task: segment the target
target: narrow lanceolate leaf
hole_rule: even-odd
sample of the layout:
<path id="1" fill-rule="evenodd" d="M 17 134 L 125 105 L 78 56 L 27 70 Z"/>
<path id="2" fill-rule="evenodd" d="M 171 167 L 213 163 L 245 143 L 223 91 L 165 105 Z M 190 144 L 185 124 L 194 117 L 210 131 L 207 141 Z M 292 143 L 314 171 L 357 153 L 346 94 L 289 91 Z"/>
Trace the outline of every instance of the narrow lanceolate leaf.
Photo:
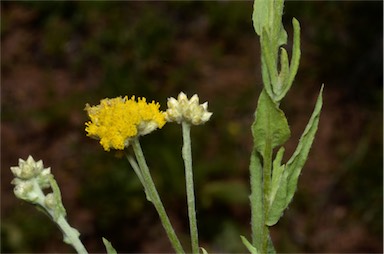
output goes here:
<path id="1" fill-rule="evenodd" d="M 278 188 L 271 202 L 266 220 L 266 225 L 271 226 L 275 225 L 283 214 L 283 212 L 286 208 L 288 204 L 287 203 L 287 178 L 284 173 L 282 175 L 279 180 L 280 180 L 278 184 L 279 184 Z M 285 164 L 280 167 L 284 168 Z"/>
<path id="2" fill-rule="evenodd" d="M 298 70 L 300 59 L 301 54 L 300 45 L 300 26 L 298 21 L 293 17 L 293 27 L 294 31 L 293 38 L 293 45 L 291 61 L 289 67 L 285 66 L 288 59 L 285 49 L 281 48 L 281 61 L 280 59 L 281 66 L 281 70 L 279 74 L 279 78 L 283 80 L 283 84 L 282 88 L 280 92 L 276 94 L 276 101 L 281 101 L 285 96 L 291 87 Z"/>
<path id="3" fill-rule="evenodd" d="M 290 73 L 288 83 L 285 94 L 288 90 L 289 90 L 292 84 L 298 70 L 300 59 L 301 54 L 300 45 L 300 25 L 297 19 L 293 18 L 292 22 L 293 26 L 294 33 L 293 36 L 293 43 L 292 56 L 290 66 Z"/>
<path id="4" fill-rule="evenodd" d="M 275 37 L 276 41 L 275 47 L 278 48 L 287 42 L 287 34 L 284 28 L 282 23 L 282 19 L 284 4 L 284 0 L 277 0 L 273 1 L 269 1 L 274 3 L 274 5 L 272 9 L 273 13 L 273 29 L 275 30 L 272 34 L 277 37 Z"/>
<path id="5" fill-rule="evenodd" d="M 208 254 L 208 252 L 202 247 L 199 248 L 201 249 L 203 254 Z"/>
<path id="6" fill-rule="evenodd" d="M 270 196 L 270 202 L 271 202 L 265 223 L 269 226 L 276 224 L 291 201 L 296 189 L 298 178 L 306 160 L 316 132 L 317 130 L 319 119 L 322 103 L 322 92 L 323 88 L 322 87 L 313 113 L 301 138 L 297 148 L 292 157 L 286 165 L 281 165 L 281 159 L 283 155 L 284 149 L 280 149 L 273 163 L 272 188 Z"/>
<path id="7" fill-rule="evenodd" d="M 298 178 L 308 156 L 309 151 L 312 145 L 315 135 L 317 131 L 322 105 L 322 98 L 323 86 L 322 86 L 312 115 L 301 137 L 298 145 L 294 153 L 286 165 L 287 179 L 287 206 L 291 200 L 293 196 L 297 186 Z"/>
<path id="8" fill-rule="evenodd" d="M 258 252 L 256 248 L 253 246 L 252 245 L 244 236 L 240 236 L 243 243 L 251 254 L 258 254 L 261 252 Z"/>
<path id="9" fill-rule="evenodd" d="M 270 93 L 269 88 L 267 91 L 270 97 L 273 99 L 275 98 L 275 93 L 274 91 L 277 84 L 278 77 L 277 66 L 276 62 L 277 58 L 276 57 L 277 53 L 272 46 L 272 41 L 271 43 L 270 37 L 266 29 L 263 29 L 261 40 L 262 57 L 266 65 L 265 66 L 267 69 L 266 75 L 267 74 L 270 81 L 272 87 L 272 91 Z"/>
<path id="10" fill-rule="evenodd" d="M 278 152 L 273 162 L 273 169 L 272 176 L 271 187 L 270 202 L 272 203 L 276 195 L 278 189 L 280 185 L 281 179 L 283 177 L 283 173 L 285 168 L 285 165 L 281 165 L 282 158 L 285 150 L 284 147 L 281 147 Z"/>
<path id="11" fill-rule="evenodd" d="M 279 150 L 273 163 L 272 185 L 272 189 L 270 195 L 270 204 L 269 209 L 266 220 L 266 225 L 271 226 L 277 223 L 279 219 L 282 215 L 286 207 L 287 187 L 287 179 L 286 175 L 284 171 L 285 169 L 285 165 L 281 165 L 281 161 L 285 150 L 282 146 Z"/>
<path id="12" fill-rule="evenodd" d="M 268 142 L 271 146 L 271 149 L 281 145 L 286 142 L 290 135 L 290 131 L 287 120 L 283 112 L 276 105 L 271 99 L 268 95 L 264 89 L 260 95 L 255 115 L 255 121 L 252 126 L 252 130 L 254 138 L 254 144 L 257 151 L 264 157 L 264 153 L 266 150 L 266 146 Z"/>
<path id="13" fill-rule="evenodd" d="M 287 51 L 283 48 L 281 48 L 280 61 L 280 66 L 281 66 L 279 75 L 278 76 L 278 82 L 276 86 L 274 87 L 274 91 L 277 96 L 279 102 L 285 95 L 284 92 L 287 85 L 289 74 L 289 70 L 288 55 Z"/>
<path id="14" fill-rule="evenodd" d="M 261 36 L 262 30 L 263 27 L 267 26 L 268 19 L 269 15 L 270 4 L 269 1 L 261 0 L 255 0 L 254 2 L 252 18 L 255 31 L 259 36 Z"/>
<path id="15" fill-rule="evenodd" d="M 254 2 L 252 19 L 253 21 L 254 28 L 257 34 L 261 36 L 263 27 L 265 28 L 270 32 L 274 39 L 274 44 L 273 42 L 274 47 L 278 47 L 283 44 L 285 44 L 287 39 L 287 35 L 283 27 L 282 20 L 282 16 L 284 4 L 284 0 L 255 0 Z"/>
<path id="16" fill-rule="evenodd" d="M 108 254 L 117 254 L 116 250 L 114 249 L 112 245 L 108 240 L 103 237 L 102 239 L 105 246 Z"/>
<path id="17" fill-rule="evenodd" d="M 269 96 L 272 98 L 275 96 L 273 91 L 272 88 L 272 84 L 270 80 L 268 68 L 266 62 L 265 58 L 262 54 L 261 58 L 261 62 L 262 68 L 261 73 L 262 71 L 262 78 L 264 86 L 264 88 Z"/>

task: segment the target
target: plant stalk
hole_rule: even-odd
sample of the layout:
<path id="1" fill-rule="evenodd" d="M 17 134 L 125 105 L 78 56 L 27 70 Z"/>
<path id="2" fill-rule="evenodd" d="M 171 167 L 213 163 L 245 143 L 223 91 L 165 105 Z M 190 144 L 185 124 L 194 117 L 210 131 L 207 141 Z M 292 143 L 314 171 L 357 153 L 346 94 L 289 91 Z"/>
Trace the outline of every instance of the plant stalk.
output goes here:
<path id="1" fill-rule="evenodd" d="M 146 193 L 150 196 L 150 200 L 155 207 L 159 215 L 161 221 L 169 239 L 173 247 L 177 253 L 185 253 L 179 240 L 173 228 L 167 215 L 156 188 L 152 178 L 150 174 L 149 169 L 146 163 L 144 155 L 139 142 L 138 138 L 132 139 L 132 146 L 142 174 L 143 180 L 145 183 L 144 188 L 146 188 Z"/>
<path id="2" fill-rule="evenodd" d="M 269 236 L 269 232 L 268 227 L 265 223 L 266 220 L 268 215 L 270 203 L 271 178 L 272 162 L 272 146 L 270 138 L 269 140 L 266 140 L 266 145 L 264 153 L 263 166 L 263 205 L 264 219 L 262 247 L 262 252 L 264 253 L 268 253 Z"/>
<path id="3" fill-rule="evenodd" d="M 185 167 L 186 186 L 187 200 L 189 221 L 190 229 L 191 241 L 192 253 L 199 253 L 198 233 L 197 226 L 195 205 L 194 186 L 193 180 L 192 159 L 191 149 L 190 130 L 190 124 L 184 121 L 182 123 L 183 142 L 182 155 L 184 161 Z"/>
<path id="4" fill-rule="evenodd" d="M 70 226 L 64 217 L 65 216 L 60 215 L 55 221 L 64 234 L 64 239 L 68 239 L 65 241 L 72 245 L 79 254 L 86 254 L 88 253 L 81 241 L 80 241 L 77 230 L 76 230 Z"/>

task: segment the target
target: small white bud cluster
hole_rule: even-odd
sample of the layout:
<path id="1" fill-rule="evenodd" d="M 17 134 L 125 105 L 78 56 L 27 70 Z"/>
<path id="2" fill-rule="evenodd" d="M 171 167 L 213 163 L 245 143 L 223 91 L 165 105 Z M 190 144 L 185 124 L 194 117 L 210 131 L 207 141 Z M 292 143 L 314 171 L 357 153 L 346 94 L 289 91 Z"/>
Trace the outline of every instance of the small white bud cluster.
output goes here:
<path id="1" fill-rule="evenodd" d="M 50 185 L 49 178 L 54 176 L 52 176 L 50 168 L 44 168 L 42 160 L 36 162 L 30 155 L 27 160 L 19 159 L 19 165 L 15 167 L 11 167 L 11 171 L 15 177 L 11 183 L 15 185 L 14 193 L 18 198 L 35 203 L 39 203 L 43 201 L 42 199 L 44 198 L 41 190 L 49 187 Z"/>
<path id="2" fill-rule="evenodd" d="M 39 205 L 47 210 L 50 214 L 54 215 L 58 215 L 58 213 L 65 214 L 65 210 L 62 208 L 61 198 L 56 201 L 54 193 L 44 194 L 43 189 L 52 188 L 51 183 L 52 180 L 55 181 L 51 171 L 50 167 L 44 168 L 42 160 L 35 161 L 31 155 L 25 160 L 19 159 L 19 165 L 14 167 L 10 168 L 12 172 L 15 177 L 11 183 L 16 186 L 14 188 L 14 193 L 17 198 L 24 200 L 33 204 Z M 61 205 L 58 205 L 59 202 Z"/>
<path id="3" fill-rule="evenodd" d="M 202 103 L 204 104 L 199 104 L 199 98 L 196 94 L 192 96 L 189 101 L 187 97 L 183 92 L 180 92 L 178 96 L 177 101 L 174 97 L 168 98 L 167 104 L 168 108 L 166 111 L 166 120 L 169 122 L 176 122 L 180 124 L 183 120 L 187 122 L 194 125 L 199 125 L 203 124 L 209 120 L 213 113 L 207 111 L 208 102 Z"/>

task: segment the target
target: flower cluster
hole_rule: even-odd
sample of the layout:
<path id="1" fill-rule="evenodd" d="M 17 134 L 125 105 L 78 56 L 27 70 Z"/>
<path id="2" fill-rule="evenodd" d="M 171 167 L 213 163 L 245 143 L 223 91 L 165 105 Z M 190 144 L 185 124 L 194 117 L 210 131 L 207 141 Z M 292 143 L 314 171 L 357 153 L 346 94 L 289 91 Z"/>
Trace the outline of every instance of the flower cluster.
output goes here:
<path id="1" fill-rule="evenodd" d="M 91 121 L 86 122 L 86 126 L 87 136 L 100 139 L 100 143 L 107 152 L 112 148 L 113 149 L 123 150 L 124 148 L 129 146 L 130 140 L 135 137 L 148 134 L 158 128 L 162 128 L 166 122 L 164 113 L 159 110 L 160 105 L 152 101 L 151 103 L 147 103 L 145 98 L 138 98 L 138 102 L 133 95 L 129 100 L 126 95 L 124 98 L 120 97 L 109 99 L 105 99 L 101 100 L 100 104 L 96 106 L 90 106 L 87 104 L 85 109 L 89 116 Z"/>
<path id="2" fill-rule="evenodd" d="M 183 120 L 187 122 L 194 125 L 199 125 L 203 124 L 208 121 L 213 113 L 207 111 L 208 103 L 199 104 L 199 98 L 196 94 L 192 96 L 189 101 L 187 97 L 182 91 L 178 96 L 177 101 L 174 97 L 169 98 L 167 103 L 168 107 L 166 113 L 166 117 L 167 121 L 172 122 L 176 122 L 180 124 Z"/>
<path id="3" fill-rule="evenodd" d="M 19 159 L 19 165 L 11 168 L 12 173 L 15 177 L 11 183 L 15 185 L 14 194 L 19 198 L 37 204 L 44 203 L 45 197 L 41 189 L 45 189 L 50 187 L 50 178 L 54 176 L 51 173 L 50 168 L 44 168 L 42 160 L 36 162 L 31 155 L 25 160 Z"/>

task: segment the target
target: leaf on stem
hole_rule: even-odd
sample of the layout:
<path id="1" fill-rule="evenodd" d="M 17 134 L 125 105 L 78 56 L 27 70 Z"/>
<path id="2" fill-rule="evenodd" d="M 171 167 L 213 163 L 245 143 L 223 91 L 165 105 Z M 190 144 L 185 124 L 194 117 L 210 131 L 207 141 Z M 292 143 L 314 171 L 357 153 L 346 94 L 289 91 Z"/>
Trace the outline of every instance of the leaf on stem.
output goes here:
<path id="1" fill-rule="evenodd" d="M 252 18 L 254 28 L 256 32 L 260 36 L 262 36 L 263 28 L 266 28 L 271 34 L 274 40 L 273 46 L 278 47 L 286 43 L 287 39 L 287 35 L 284 29 L 281 19 L 283 11 L 284 4 L 284 0 L 277 0 L 273 1 L 267 0 L 255 0 L 254 2 Z"/>
<path id="2" fill-rule="evenodd" d="M 288 184 L 287 187 L 287 202 L 289 203 L 293 196 L 296 189 L 297 185 L 298 178 L 306 160 L 314 139 L 314 137 L 317 131 L 322 105 L 322 95 L 324 84 L 321 88 L 314 110 L 310 119 L 301 137 L 298 145 L 294 153 L 286 165 L 287 179 Z"/>
<path id="3" fill-rule="evenodd" d="M 276 63 L 276 58 L 277 52 L 273 46 L 272 47 L 273 43 L 266 29 L 263 28 L 263 30 L 261 38 L 261 47 L 262 57 L 264 60 L 266 65 L 265 66 L 267 70 L 267 74 L 272 85 L 273 90 L 269 87 L 265 87 L 268 93 L 271 98 L 274 98 L 276 93 L 275 88 L 277 83 L 278 75 Z"/>
<path id="4" fill-rule="evenodd" d="M 113 247 L 111 243 L 106 239 L 103 236 L 102 238 L 103 242 L 106 248 L 108 254 L 117 254 L 117 252 Z"/>
<path id="5" fill-rule="evenodd" d="M 293 43 L 292 56 L 290 66 L 290 73 L 288 83 L 288 85 L 286 89 L 288 91 L 292 84 L 298 70 L 301 53 L 300 46 L 300 25 L 297 19 L 293 18 L 292 22 L 294 31 L 293 39 Z"/>
<path id="6" fill-rule="evenodd" d="M 271 98 L 275 101 L 278 101 L 274 98 L 279 94 L 274 90 L 281 90 L 281 85 L 278 84 L 277 60 L 279 47 L 287 42 L 287 34 L 283 26 L 281 18 L 283 13 L 284 1 L 282 0 L 276 0 L 272 1 L 268 0 L 255 0 L 254 3 L 253 14 L 252 18 L 255 31 L 260 37 L 262 52 L 261 60 L 262 64 L 262 74 L 264 86 Z"/>
<path id="7" fill-rule="evenodd" d="M 282 146 L 279 150 L 273 163 L 272 184 L 272 188 L 270 196 L 270 203 L 269 210 L 267 214 L 266 222 L 265 222 L 267 226 L 272 226 L 277 223 L 286 207 L 287 207 L 287 178 L 285 172 L 285 165 L 281 165 L 281 161 L 285 150 Z"/>
<path id="8" fill-rule="evenodd" d="M 55 200 L 55 207 L 53 210 L 53 217 L 54 221 L 58 221 L 56 220 L 61 216 L 65 217 L 66 215 L 66 211 L 63 205 L 61 196 L 61 192 L 59 187 L 56 181 L 52 175 L 50 178 L 49 176 L 49 181 L 53 192 L 53 196 Z"/>
<path id="9" fill-rule="evenodd" d="M 201 249 L 203 254 L 208 254 L 208 252 L 202 247 L 199 248 Z"/>
<path id="10" fill-rule="evenodd" d="M 289 90 L 293 82 L 295 77 L 298 70 L 301 53 L 300 46 L 300 27 L 299 22 L 294 17 L 292 21 L 294 30 L 293 39 L 293 43 L 292 56 L 291 61 L 288 67 L 288 56 L 286 50 L 283 48 L 281 48 L 280 62 L 281 66 L 281 70 L 279 74 L 279 78 L 282 82 L 282 86 L 280 91 L 275 91 L 277 95 L 276 96 L 276 101 L 281 101 Z"/>
<path id="11" fill-rule="evenodd" d="M 243 243 L 250 253 L 254 254 L 258 254 L 261 253 L 257 251 L 256 247 L 253 246 L 244 236 L 240 236 Z"/>
<path id="12" fill-rule="evenodd" d="M 297 186 L 298 178 L 306 160 L 317 130 L 322 104 L 322 95 L 323 87 L 322 87 L 316 103 L 314 111 L 301 137 L 298 145 L 294 153 L 286 165 L 281 165 L 281 160 L 283 155 L 284 149 L 280 149 L 273 163 L 272 188 L 270 199 L 271 204 L 266 220 L 266 225 L 271 226 L 276 224 L 291 201 L 296 190 Z"/>
<path id="13" fill-rule="evenodd" d="M 281 147 L 278 152 L 273 162 L 273 167 L 271 189 L 271 195 L 270 199 L 272 204 L 272 199 L 273 201 L 275 197 L 278 189 L 281 184 L 280 185 L 283 176 L 284 168 L 285 170 L 285 165 L 281 165 L 281 161 L 285 150 L 284 147 Z"/>
<path id="14" fill-rule="evenodd" d="M 275 88 L 276 91 L 274 92 L 277 94 L 278 98 L 283 98 L 285 94 L 283 91 L 286 90 L 289 73 L 288 53 L 287 52 L 284 48 L 281 48 L 280 61 L 280 66 L 281 66 L 279 75 L 278 76 L 278 82 Z M 280 100 L 282 99 L 278 99 L 278 101 Z"/>
<path id="15" fill-rule="evenodd" d="M 255 121 L 252 126 L 252 130 L 254 139 L 254 144 L 257 151 L 264 157 L 264 153 L 266 146 L 267 142 L 271 143 L 271 149 L 281 145 L 288 139 L 290 135 L 290 131 L 287 120 L 284 114 L 275 104 L 264 90 L 263 90 L 259 98 L 258 105 L 255 114 Z"/>

